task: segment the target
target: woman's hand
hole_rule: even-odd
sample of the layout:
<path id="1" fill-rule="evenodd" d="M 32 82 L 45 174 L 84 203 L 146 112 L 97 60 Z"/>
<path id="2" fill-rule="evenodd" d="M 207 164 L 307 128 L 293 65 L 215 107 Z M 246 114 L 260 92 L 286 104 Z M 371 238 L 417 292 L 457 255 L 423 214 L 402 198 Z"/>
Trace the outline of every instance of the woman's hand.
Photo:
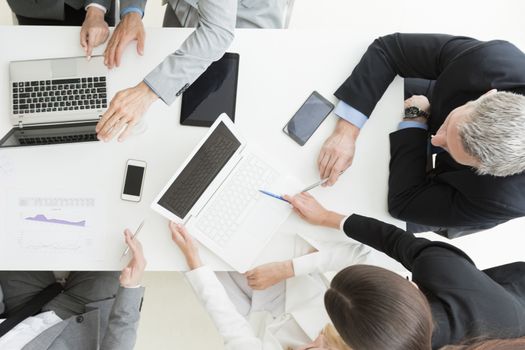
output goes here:
<path id="1" fill-rule="evenodd" d="M 306 192 L 302 192 L 292 197 L 285 195 L 284 198 L 289 201 L 294 208 L 294 211 L 302 218 L 311 224 L 324 226 L 339 229 L 339 225 L 344 216 L 331 211 L 326 210 L 313 196 Z"/>
<path id="2" fill-rule="evenodd" d="M 286 261 L 269 263 L 261 265 L 245 273 L 249 286 L 255 290 L 261 290 L 265 289 L 294 276 L 293 265 L 291 259 Z"/>
<path id="3" fill-rule="evenodd" d="M 184 255 L 190 270 L 196 269 L 202 266 L 202 263 L 199 255 L 198 248 L 193 239 L 184 226 L 170 221 L 169 226 L 172 236 L 173 241 L 175 242 Z"/>

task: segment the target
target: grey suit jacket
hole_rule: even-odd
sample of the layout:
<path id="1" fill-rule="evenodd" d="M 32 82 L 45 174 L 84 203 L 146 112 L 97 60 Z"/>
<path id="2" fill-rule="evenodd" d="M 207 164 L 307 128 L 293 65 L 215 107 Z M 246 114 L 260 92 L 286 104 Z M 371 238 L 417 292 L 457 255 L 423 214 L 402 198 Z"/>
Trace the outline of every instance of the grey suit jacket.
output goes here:
<path id="1" fill-rule="evenodd" d="M 287 0 L 238 0 L 236 19 L 236 28 L 270 28 L 279 29 L 284 27 L 284 10 L 287 4 Z M 198 11 L 191 9 L 198 9 L 200 2 L 199 0 L 163 0 L 163 4 L 167 3 L 170 5 L 179 21 L 183 26 L 190 27 L 196 27 L 198 22 Z"/>
<path id="2" fill-rule="evenodd" d="M 91 3 L 96 3 L 102 5 L 108 10 L 110 7 L 111 0 L 7 0 L 10 7 L 13 12 L 18 15 L 30 18 L 34 18 L 56 20 L 64 20 L 64 3 L 76 9 L 79 9 Z"/>
<path id="3" fill-rule="evenodd" d="M 136 339 L 136 332 L 138 325 L 141 301 L 144 293 L 144 288 L 119 288 L 115 298 L 91 303 L 86 305 L 86 310 L 84 314 L 71 317 L 49 328 L 26 345 L 22 350 L 93 350 L 97 349 L 104 350 L 128 350 L 134 347 Z"/>
<path id="4" fill-rule="evenodd" d="M 174 10 L 180 21 L 187 26 L 197 27 L 194 31 L 174 53 L 170 55 L 146 76 L 144 81 L 168 106 L 190 86 L 206 69 L 213 62 L 221 58 L 233 40 L 235 27 L 280 28 L 283 23 L 283 11 L 287 0 L 166 0 Z M 146 0 L 120 0 L 120 10 L 130 7 L 138 7 L 144 11 Z M 180 19 L 184 15 L 184 20 Z"/>

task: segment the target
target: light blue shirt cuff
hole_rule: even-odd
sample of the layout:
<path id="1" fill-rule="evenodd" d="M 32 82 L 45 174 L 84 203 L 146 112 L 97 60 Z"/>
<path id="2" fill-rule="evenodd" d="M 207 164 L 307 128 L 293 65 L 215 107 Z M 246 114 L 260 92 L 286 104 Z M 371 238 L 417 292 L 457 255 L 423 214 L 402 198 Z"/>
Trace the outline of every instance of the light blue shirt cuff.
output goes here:
<path id="1" fill-rule="evenodd" d="M 362 113 L 351 106 L 340 100 L 334 110 L 334 113 L 341 118 L 349 122 L 354 125 L 360 129 L 362 128 L 368 119 L 368 117 Z"/>
<path id="2" fill-rule="evenodd" d="M 424 130 L 428 130 L 428 125 L 425 123 L 420 122 L 416 121 L 401 121 L 398 126 L 398 130 L 409 128 L 419 128 Z"/>
<path id="3" fill-rule="evenodd" d="M 141 19 L 144 15 L 144 13 L 141 8 L 135 7 L 128 7 L 121 9 L 120 14 L 120 16 L 121 18 L 127 14 L 135 12 L 135 13 L 139 13 L 141 15 Z"/>

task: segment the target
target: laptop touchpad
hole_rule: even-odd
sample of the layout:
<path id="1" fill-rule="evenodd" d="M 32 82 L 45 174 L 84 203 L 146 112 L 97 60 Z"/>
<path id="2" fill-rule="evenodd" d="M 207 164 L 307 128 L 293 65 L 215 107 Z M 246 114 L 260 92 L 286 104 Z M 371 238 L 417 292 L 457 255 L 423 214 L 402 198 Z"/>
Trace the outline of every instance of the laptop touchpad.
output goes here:
<path id="1" fill-rule="evenodd" d="M 52 77 L 55 78 L 75 76 L 77 75 L 77 65 L 75 60 L 58 59 L 60 60 L 51 60 Z"/>

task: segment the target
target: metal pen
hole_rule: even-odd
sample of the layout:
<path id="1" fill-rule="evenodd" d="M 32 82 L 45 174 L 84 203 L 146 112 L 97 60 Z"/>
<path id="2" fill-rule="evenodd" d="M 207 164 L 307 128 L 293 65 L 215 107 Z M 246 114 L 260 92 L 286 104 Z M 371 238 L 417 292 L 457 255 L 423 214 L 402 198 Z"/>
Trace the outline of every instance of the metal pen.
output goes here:
<path id="1" fill-rule="evenodd" d="M 320 180 L 311 185 L 300 191 L 301 192 L 306 192 L 318 186 L 323 184 L 328 181 L 329 178 L 325 178 L 325 179 Z M 341 175 L 345 172 L 343 171 L 342 171 L 338 174 Z"/>
<path id="2" fill-rule="evenodd" d="M 132 239 L 136 239 L 134 238 L 137 237 L 144 224 L 145 220 L 143 220 L 135 232 L 132 237 Z M 129 251 L 129 246 L 127 246 L 127 247 L 123 253 L 121 257 L 121 258 L 127 255 Z"/>

